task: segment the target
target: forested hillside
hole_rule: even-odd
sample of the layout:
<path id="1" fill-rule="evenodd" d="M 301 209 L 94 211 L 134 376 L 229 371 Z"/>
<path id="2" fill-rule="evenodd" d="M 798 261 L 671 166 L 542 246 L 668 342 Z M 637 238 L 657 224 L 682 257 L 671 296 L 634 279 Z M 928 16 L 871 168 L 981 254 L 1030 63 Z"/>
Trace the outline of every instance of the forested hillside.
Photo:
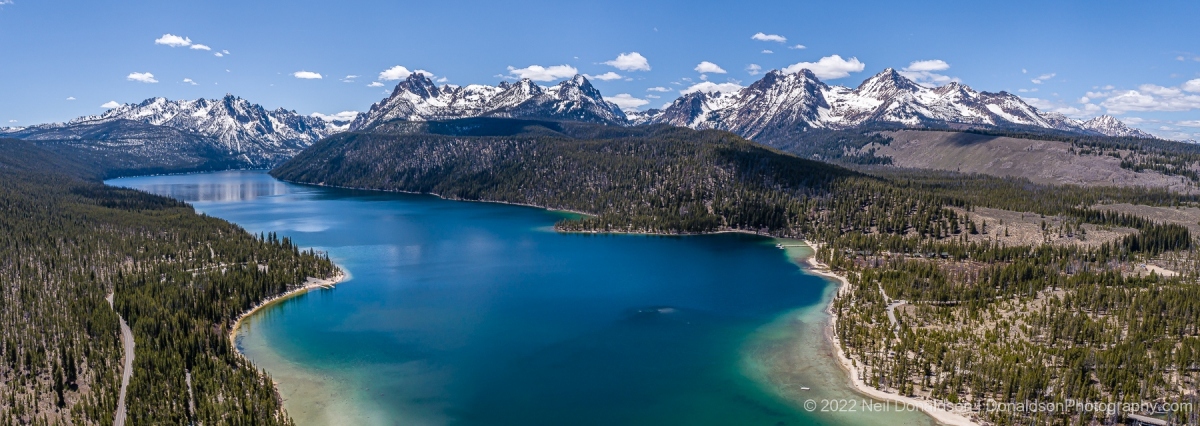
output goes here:
<path id="1" fill-rule="evenodd" d="M 1200 273 L 1195 238 L 1185 226 L 1097 208 L 1109 202 L 1159 206 L 1196 205 L 1197 197 L 1160 189 L 1035 184 L 1029 180 L 947 172 L 910 171 L 877 165 L 851 170 L 790 155 L 723 132 L 664 127 L 619 128 L 552 123 L 475 120 L 438 123 L 393 123 L 370 133 L 348 133 L 329 138 L 272 172 L 281 180 L 366 189 L 434 193 L 448 198 L 522 203 L 591 213 L 592 217 L 557 224 L 564 231 L 689 233 L 734 230 L 804 238 L 821 243 L 820 258 L 852 279 L 835 304 L 838 342 L 871 385 L 890 392 L 951 402 L 1061 402 L 1065 399 L 1101 402 L 1195 403 L 1200 382 L 1200 309 L 1196 281 Z M 1121 419 L 1122 413 L 1023 413 L 978 411 L 975 418 L 996 424 L 1075 423 Z M 826 153 L 841 140 L 863 145 L 882 142 L 876 136 L 827 133 Z M 1176 421 L 1197 421 L 1195 404 L 1166 414 Z"/>
<path id="2" fill-rule="evenodd" d="M 59 155 L 27 142 L 0 139 L 0 322 L 0 424 L 45 424 L 112 425 L 119 390 L 122 359 L 117 313 L 133 328 L 136 344 L 134 371 L 128 391 L 128 424 L 290 424 L 270 380 L 232 350 L 227 335 L 235 317 L 260 301 L 302 283 L 308 277 L 329 277 L 336 267 L 323 255 L 297 249 L 289 240 L 270 236 L 255 236 L 226 221 L 200 215 L 181 202 L 136 191 L 111 187 L 81 178 L 107 174 L 102 163 Z M 104 298 L 112 293 L 115 311 Z"/>

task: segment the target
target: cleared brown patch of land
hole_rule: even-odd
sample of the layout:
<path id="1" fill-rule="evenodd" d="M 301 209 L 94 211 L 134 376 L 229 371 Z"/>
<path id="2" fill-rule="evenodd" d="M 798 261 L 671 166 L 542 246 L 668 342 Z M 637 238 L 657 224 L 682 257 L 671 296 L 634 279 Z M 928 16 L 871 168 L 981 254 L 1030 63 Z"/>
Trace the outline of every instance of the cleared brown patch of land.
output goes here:
<path id="1" fill-rule="evenodd" d="M 1136 186 L 1165 188 L 1182 192 L 1198 190 L 1184 178 L 1153 172 L 1136 172 L 1120 167 L 1121 159 L 1105 155 L 1080 155 L 1071 151 L 1071 145 L 1067 143 L 953 132 L 902 130 L 881 133 L 894 139 L 889 145 L 868 144 L 863 150 L 876 149 L 875 155 L 892 158 L 894 165 L 899 167 L 931 169 L 983 174 L 1006 177 L 1020 177 L 1041 184 L 1069 184 L 1089 186 Z"/>
<path id="2" fill-rule="evenodd" d="M 966 217 L 976 225 L 977 234 L 965 233 L 969 241 L 977 242 L 996 241 L 1008 246 L 1049 244 L 1064 245 L 1077 245 L 1085 247 L 1097 246 L 1138 232 L 1130 228 L 1108 227 L 1091 224 L 1079 224 L 1069 219 L 1057 216 L 1045 216 L 1034 213 L 987 208 L 976 208 L 969 212 L 958 208 L 954 208 L 960 218 Z"/>

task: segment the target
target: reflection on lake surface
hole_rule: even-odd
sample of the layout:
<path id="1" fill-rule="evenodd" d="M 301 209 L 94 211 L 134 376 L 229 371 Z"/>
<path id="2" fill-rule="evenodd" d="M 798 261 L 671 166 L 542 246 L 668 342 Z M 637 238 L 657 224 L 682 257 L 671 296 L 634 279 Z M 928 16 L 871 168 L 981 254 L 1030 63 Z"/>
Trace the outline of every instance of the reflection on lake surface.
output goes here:
<path id="1" fill-rule="evenodd" d="M 275 180 L 263 180 L 247 181 L 235 175 L 215 175 L 201 183 L 187 183 L 194 181 L 188 179 L 189 175 L 173 175 L 152 177 L 160 183 L 146 183 L 138 186 L 137 188 L 151 193 L 169 195 L 174 198 L 191 203 L 200 202 L 243 202 L 252 201 L 265 197 L 287 194 L 289 186 L 285 183 Z"/>
<path id="2" fill-rule="evenodd" d="M 780 396 L 799 386 L 811 387 L 813 398 L 859 397 L 849 392 L 817 333 L 824 318 L 819 306 L 830 293 L 828 281 L 805 273 L 767 238 L 738 234 L 681 237 L 563 234 L 546 230 L 566 214 L 518 206 L 447 201 L 428 196 L 355 191 L 285 184 L 257 171 L 117 179 L 109 182 L 191 201 L 199 211 L 233 221 L 251 232 L 278 232 L 304 246 L 326 251 L 353 276 L 335 289 L 310 293 L 268 308 L 246 321 L 237 341 L 242 351 L 277 381 L 287 409 L 299 424 L 560 425 L 676 425 L 929 424 L 928 418 L 918 414 L 807 413 L 800 403 Z"/>

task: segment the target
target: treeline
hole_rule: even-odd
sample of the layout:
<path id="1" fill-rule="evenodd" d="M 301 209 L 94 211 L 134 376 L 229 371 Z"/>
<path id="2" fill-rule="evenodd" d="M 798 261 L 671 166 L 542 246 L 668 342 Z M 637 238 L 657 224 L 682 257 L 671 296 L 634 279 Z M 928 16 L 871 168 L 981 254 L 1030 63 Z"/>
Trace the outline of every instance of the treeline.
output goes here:
<path id="1" fill-rule="evenodd" d="M 270 380 L 234 352 L 227 337 L 234 318 L 258 302 L 302 283 L 308 276 L 325 277 L 335 274 L 335 267 L 324 255 L 301 250 L 285 238 L 251 235 L 233 224 L 195 213 L 188 205 L 171 199 L 83 180 L 60 166 L 78 163 L 77 159 L 47 154 L 34 144 L 0 140 L 0 324 L 0 424 L 54 424 L 105 425 L 113 423 L 122 366 L 117 311 L 126 319 L 134 332 L 136 346 L 135 365 L 127 397 L 128 424 L 290 424 Z M 112 294 L 115 310 L 105 298 Z"/>

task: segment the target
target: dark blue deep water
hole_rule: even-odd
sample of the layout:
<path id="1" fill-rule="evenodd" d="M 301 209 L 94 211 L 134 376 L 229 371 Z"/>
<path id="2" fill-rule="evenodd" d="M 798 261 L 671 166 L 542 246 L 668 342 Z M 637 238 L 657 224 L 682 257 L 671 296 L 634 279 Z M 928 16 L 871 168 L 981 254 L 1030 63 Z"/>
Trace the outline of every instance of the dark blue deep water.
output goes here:
<path id="1" fill-rule="evenodd" d="M 175 197 L 192 203 L 198 211 L 235 222 L 251 232 L 278 232 L 303 246 L 325 251 L 352 276 L 334 289 L 312 292 L 269 307 L 244 322 L 237 346 L 278 382 L 289 412 L 301 424 L 619 425 L 786 425 L 858 422 L 812 417 L 756 375 L 771 373 L 755 362 L 754 335 L 788 313 L 826 301 L 830 282 L 805 273 L 767 238 L 740 234 L 676 237 L 554 233 L 552 224 L 570 215 L 520 206 L 448 201 L 429 196 L 344 190 L 285 184 L 259 171 L 117 179 L 108 183 Z"/>

